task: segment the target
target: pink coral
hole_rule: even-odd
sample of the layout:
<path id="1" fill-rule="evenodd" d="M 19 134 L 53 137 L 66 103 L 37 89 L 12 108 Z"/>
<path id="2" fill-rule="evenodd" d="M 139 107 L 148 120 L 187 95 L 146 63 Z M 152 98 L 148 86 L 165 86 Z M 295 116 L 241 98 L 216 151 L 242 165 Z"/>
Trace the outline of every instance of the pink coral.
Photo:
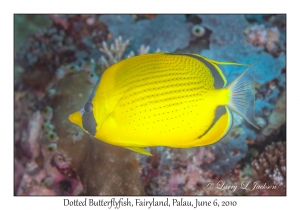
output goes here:
<path id="1" fill-rule="evenodd" d="M 279 45 L 279 41 L 280 33 L 277 27 L 269 28 L 265 28 L 265 26 L 264 25 L 260 25 L 254 24 L 256 25 L 247 26 L 244 31 L 244 32 L 246 36 L 246 41 L 254 45 L 263 46 L 265 47 L 267 51 L 271 53 L 275 53 L 278 49 Z"/>
<path id="2" fill-rule="evenodd" d="M 43 167 L 39 167 L 35 160 L 32 160 L 26 164 L 26 167 L 19 186 L 16 193 L 18 195 L 79 195 L 83 190 L 83 186 L 80 180 L 75 171 L 73 171 L 70 162 L 59 161 L 54 157 L 63 156 L 57 153 L 46 156 L 46 161 Z M 64 162 L 64 164 L 60 163 Z"/>
<path id="3" fill-rule="evenodd" d="M 166 189 L 168 193 L 169 192 L 172 195 L 176 195 L 179 190 L 179 185 L 184 185 L 186 181 L 185 182 L 186 178 L 186 175 L 185 175 L 181 173 L 172 173 L 168 181 L 168 185 Z"/>
<path id="4" fill-rule="evenodd" d="M 25 151 L 30 152 L 30 157 L 35 158 L 39 155 L 40 151 L 40 147 L 38 142 L 40 137 L 40 133 L 42 122 L 43 124 L 43 119 L 39 111 L 35 111 L 37 112 L 33 113 L 31 119 L 29 120 L 27 138 L 25 142 L 23 142 L 22 146 Z"/>
<path id="5" fill-rule="evenodd" d="M 205 163 L 209 163 L 214 160 L 214 155 L 209 147 L 200 147 L 187 150 L 177 149 L 164 148 L 164 157 L 161 157 L 159 152 L 155 150 L 151 151 L 156 155 L 153 157 L 149 157 L 147 160 L 148 163 L 144 167 L 141 175 L 146 183 L 146 191 L 148 194 L 161 195 L 188 195 L 203 194 L 203 191 L 199 192 L 199 186 L 205 186 L 214 174 L 209 170 L 201 168 L 201 165 Z M 170 151 L 172 151 L 172 155 L 169 155 Z M 159 157 L 156 161 L 155 157 Z M 157 160 L 161 160 L 158 163 Z"/>
<path id="6" fill-rule="evenodd" d="M 188 165 L 187 168 L 186 177 L 187 175 L 187 180 L 188 180 L 185 186 L 185 190 L 193 190 L 193 192 L 196 188 L 198 183 L 205 183 L 207 179 L 203 176 L 204 172 L 203 170 L 198 167 L 197 167 L 194 165 Z"/>
<path id="7" fill-rule="evenodd" d="M 247 33 L 247 41 L 255 45 L 257 45 L 262 46 L 266 44 L 267 40 L 267 30 L 266 30 L 264 25 L 255 25 L 248 27 L 245 30 L 246 35 Z"/>
<path id="8" fill-rule="evenodd" d="M 196 165 L 200 165 L 204 163 L 208 163 L 212 162 L 215 158 L 215 156 L 212 151 L 208 148 L 204 147 L 198 147 L 194 155 L 193 156 L 193 161 Z"/>

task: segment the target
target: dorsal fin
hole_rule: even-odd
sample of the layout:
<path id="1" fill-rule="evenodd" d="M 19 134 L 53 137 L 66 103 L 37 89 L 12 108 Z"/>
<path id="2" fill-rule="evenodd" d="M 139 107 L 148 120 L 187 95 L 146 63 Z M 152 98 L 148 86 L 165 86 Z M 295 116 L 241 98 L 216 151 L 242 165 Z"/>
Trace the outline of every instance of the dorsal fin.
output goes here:
<path id="1" fill-rule="evenodd" d="M 241 64 L 234 62 L 225 62 L 217 61 L 210 59 L 198 54 L 192 54 L 194 55 L 201 58 L 205 60 L 213 65 L 220 75 L 224 82 L 224 85 L 221 87 L 225 87 L 227 83 L 227 81 L 222 71 L 219 67 L 218 65 L 227 65 L 244 66 L 250 66 L 247 64 Z"/>
<path id="2" fill-rule="evenodd" d="M 207 60 L 205 57 L 195 54 L 181 54 L 184 55 L 194 58 L 198 60 L 208 67 L 214 79 L 214 86 L 217 90 L 218 89 L 222 88 L 226 86 L 227 81 L 221 70 L 215 63 L 211 62 L 211 60 Z"/>

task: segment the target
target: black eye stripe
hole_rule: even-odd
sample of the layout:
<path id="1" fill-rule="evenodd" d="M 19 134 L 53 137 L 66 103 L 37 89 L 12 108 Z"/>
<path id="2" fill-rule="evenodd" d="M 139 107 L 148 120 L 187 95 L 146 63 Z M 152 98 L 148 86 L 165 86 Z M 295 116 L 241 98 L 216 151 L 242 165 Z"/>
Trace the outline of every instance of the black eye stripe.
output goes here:
<path id="1" fill-rule="evenodd" d="M 82 116 L 82 124 L 84 129 L 94 136 L 95 136 L 96 132 L 96 129 L 97 125 L 96 121 L 94 117 L 93 109 L 93 105 L 92 103 L 88 101 L 84 106 L 84 112 Z"/>
<path id="2" fill-rule="evenodd" d="M 84 112 L 82 115 L 82 125 L 85 130 L 92 135 L 95 136 L 96 132 L 97 123 L 96 122 L 93 111 L 93 104 L 90 102 L 93 100 L 95 93 L 96 90 L 99 85 L 101 79 L 101 75 L 97 83 L 94 87 L 92 92 L 89 98 L 83 108 Z"/>
<path id="3" fill-rule="evenodd" d="M 84 113 L 82 116 L 82 124 L 84 129 L 89 133 L 94 136 L 95 136 L 96 132 L 97 123 L 96 123 L 93 112 L 92 111 L 89 113 Z"/>

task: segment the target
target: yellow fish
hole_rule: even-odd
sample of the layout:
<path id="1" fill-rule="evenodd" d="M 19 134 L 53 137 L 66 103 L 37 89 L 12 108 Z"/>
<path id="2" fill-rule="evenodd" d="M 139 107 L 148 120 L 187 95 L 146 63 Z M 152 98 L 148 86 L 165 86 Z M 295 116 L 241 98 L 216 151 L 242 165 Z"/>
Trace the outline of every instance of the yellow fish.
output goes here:
<path id="1" fill-rule="evenodd" d="M 137 56 L 123 60 L 113 65 L 106 70 L 95 86 L 91 95 L 82 109 L 70 115 L 69 120 L 78 125 L 85 131 L 98 139 L 110 144 L 123 147 L 145 155 L 152 155 L 142 147 L 159 146 L 164 146 L 180 148 L 188 148 L 209 145 L 218 141 L 227 134 L 232 125 L 233 119 L 231 110 L 236 112 L 252 125 L 257 127 L 254 118 L 254 75 L 249 72 L 250 65 L 227 62 L 218 62 L 196 54 L 183 54 L 156 53 Z M 245 71 L 226 87 L 226 79 L 218 65 L 236 65 L 249 66 Z"/>

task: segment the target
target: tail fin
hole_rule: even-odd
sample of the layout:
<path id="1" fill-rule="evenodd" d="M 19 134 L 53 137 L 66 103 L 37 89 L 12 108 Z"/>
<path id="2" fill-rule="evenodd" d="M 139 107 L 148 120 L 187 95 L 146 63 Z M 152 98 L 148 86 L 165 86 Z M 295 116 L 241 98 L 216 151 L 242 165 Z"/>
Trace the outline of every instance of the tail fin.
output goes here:
<path id="1" fill-rule="evenodd" d="M 254 127 L 259 128 L 255 120 L 255 91 L 254 86 L 255 80 L 255 76 L 254 72 L 249 71 L 250 67 L 251 67 L 255 64 L 252 64 L 227 87 L 230 91 L 231 92 L 230 99 L 228 106 L 234 111 L 244 118 L 245 120 L 254 126 Z"/>

